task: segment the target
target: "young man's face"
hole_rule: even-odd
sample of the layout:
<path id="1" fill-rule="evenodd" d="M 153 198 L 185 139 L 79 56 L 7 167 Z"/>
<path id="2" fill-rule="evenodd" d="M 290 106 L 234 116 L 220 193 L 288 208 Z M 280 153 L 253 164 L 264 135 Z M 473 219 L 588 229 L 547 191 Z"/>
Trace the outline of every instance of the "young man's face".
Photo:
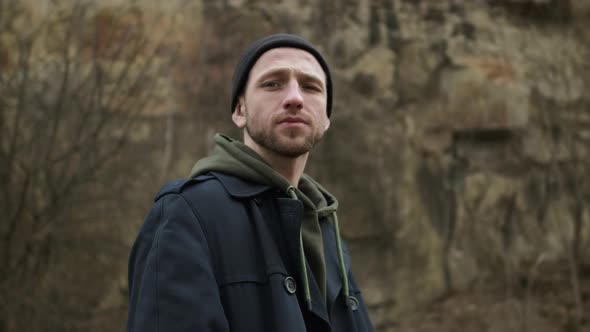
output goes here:
<path id="1" fill-rule="evenodd" d="M 240 97 L 232 118 L 239 128 L 245 128 L 244 140 L 247 145 L 255 145 L 255 149 L 260 148 L 284 157 L 297 157 L 307 153 L 319 141 L 330 124 L 327 114 L 327 98 L 325 74 L 316 59 L 310 54 L 305 51 L 294 48 L 276 48 L 268 51 L 260 57 L 250 71 L 244 95 Z"/>

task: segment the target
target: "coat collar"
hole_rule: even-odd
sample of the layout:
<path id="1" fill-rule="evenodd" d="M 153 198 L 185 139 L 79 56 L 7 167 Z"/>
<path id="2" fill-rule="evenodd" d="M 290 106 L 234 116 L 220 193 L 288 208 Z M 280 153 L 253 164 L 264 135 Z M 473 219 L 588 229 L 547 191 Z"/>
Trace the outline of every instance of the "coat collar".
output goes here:
<path id="1" fill-rule="evenodd" d="M 264 192 L 273 189 L 270 186 L 252 182 L 247 181 L 235 176 L 230 175 L 222 173 L 215 172 L 211 172 L 212 175 L 219 180 L 219 181 L 230 195 L 230 196 L 238 198 L 247 198 L 256 196 Z"/>

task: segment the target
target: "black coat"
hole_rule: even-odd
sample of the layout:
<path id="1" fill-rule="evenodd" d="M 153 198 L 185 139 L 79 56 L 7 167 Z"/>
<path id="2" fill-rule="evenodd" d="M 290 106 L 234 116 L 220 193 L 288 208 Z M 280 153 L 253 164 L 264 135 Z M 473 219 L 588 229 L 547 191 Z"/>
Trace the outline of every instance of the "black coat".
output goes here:
<path id="1" fill-rule="evenodd" d="M 129 278 L 130 300 L 127 331 L 145 332 L 216 331 L 250 332 L 353 331 L 373 331 L 366 308 L 357 285 L 350 271 L 350 257 L 344 247 L 344 259 L 349 278 L 351 299 L 344 299 L 340 274 L 333 225 L 320 218 L 325 253 L 327 277 L 327 305 L 322 297 L 309 266 L 306 266 L 311 285 L 312 305 L 311 312 L 304 303 L 299 262 L 299 231 L 303 214 L 303 204 L 299 201 L 288 198 L 270 187 L 244 181 L 238 178 L 218 173 L 210 173 L 193 179 L 173 181 L 161 190 L 141 229 L 132 249 L 129 262 Z"/>

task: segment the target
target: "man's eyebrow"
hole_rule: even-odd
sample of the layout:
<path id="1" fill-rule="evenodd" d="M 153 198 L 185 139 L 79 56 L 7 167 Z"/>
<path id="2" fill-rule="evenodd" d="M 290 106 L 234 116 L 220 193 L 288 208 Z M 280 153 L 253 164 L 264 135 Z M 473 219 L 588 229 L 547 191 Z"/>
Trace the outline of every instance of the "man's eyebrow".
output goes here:
<path id="1" fill-rule="evenodd" d="M 325 87 L 325 81 L 316 75 L 301 72 L 297 73 L 302 76 L 305 80 L 310 81 L 314 83 L 319 84 L 323 87 Z"/>
<path id="2" fill-rule="evenodd" d="M 263 73 L 257 77 L 257 81 L 263 80 L 269 77 L 277 75 L 283 75 L 294 70 L 290 68 L 275 68 L 277 69 L 272 69 Z M 299 70 L 295 70 L 297 76 L 301 76 L 305 79 L 325 86 L 324 80 L 318 76 L 300 71 Z"/>

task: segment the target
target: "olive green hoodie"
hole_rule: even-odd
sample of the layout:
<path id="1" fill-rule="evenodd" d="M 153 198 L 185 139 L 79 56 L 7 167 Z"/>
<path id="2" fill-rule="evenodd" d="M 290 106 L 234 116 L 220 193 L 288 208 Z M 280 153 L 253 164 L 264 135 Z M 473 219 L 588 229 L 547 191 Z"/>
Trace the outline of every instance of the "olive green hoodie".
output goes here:
<path id="1" fill-rule="evenodd" d="M 190 178 L 212 171 L 233 175 L 245 180 L 277 188 L 294 199 L 299 199 L 304 205 L 304 219 L 301 226 L 300 241 L 303 263 L 307 260 L 325 300 L 326 296 L 326 268 L 321 230 L 319 223 L 319 218 L 331 215 L 337 225 L 337 219 L 335 213 L 338 206 L 337 200 L 314 180 L 304 173 L 300 180 L 297 188 L 293 188 L 287 180 L 277 172 L 253 150 L 241 142 L 217 133 L 214 138 L 216 144 L 211 155 L 198 161 L 191 170 Z M 310 302 L 309 293 L 309 286 L 306 271 L 302 271 L 305 283 L 306 300 Z M 341 250 L 339 247 L 339 253 L 342 267 L 343 267 Z M 347 279 L 344 287 L 348 290 Z M 339 234 L 337 234 L 339 244 Z"/>

